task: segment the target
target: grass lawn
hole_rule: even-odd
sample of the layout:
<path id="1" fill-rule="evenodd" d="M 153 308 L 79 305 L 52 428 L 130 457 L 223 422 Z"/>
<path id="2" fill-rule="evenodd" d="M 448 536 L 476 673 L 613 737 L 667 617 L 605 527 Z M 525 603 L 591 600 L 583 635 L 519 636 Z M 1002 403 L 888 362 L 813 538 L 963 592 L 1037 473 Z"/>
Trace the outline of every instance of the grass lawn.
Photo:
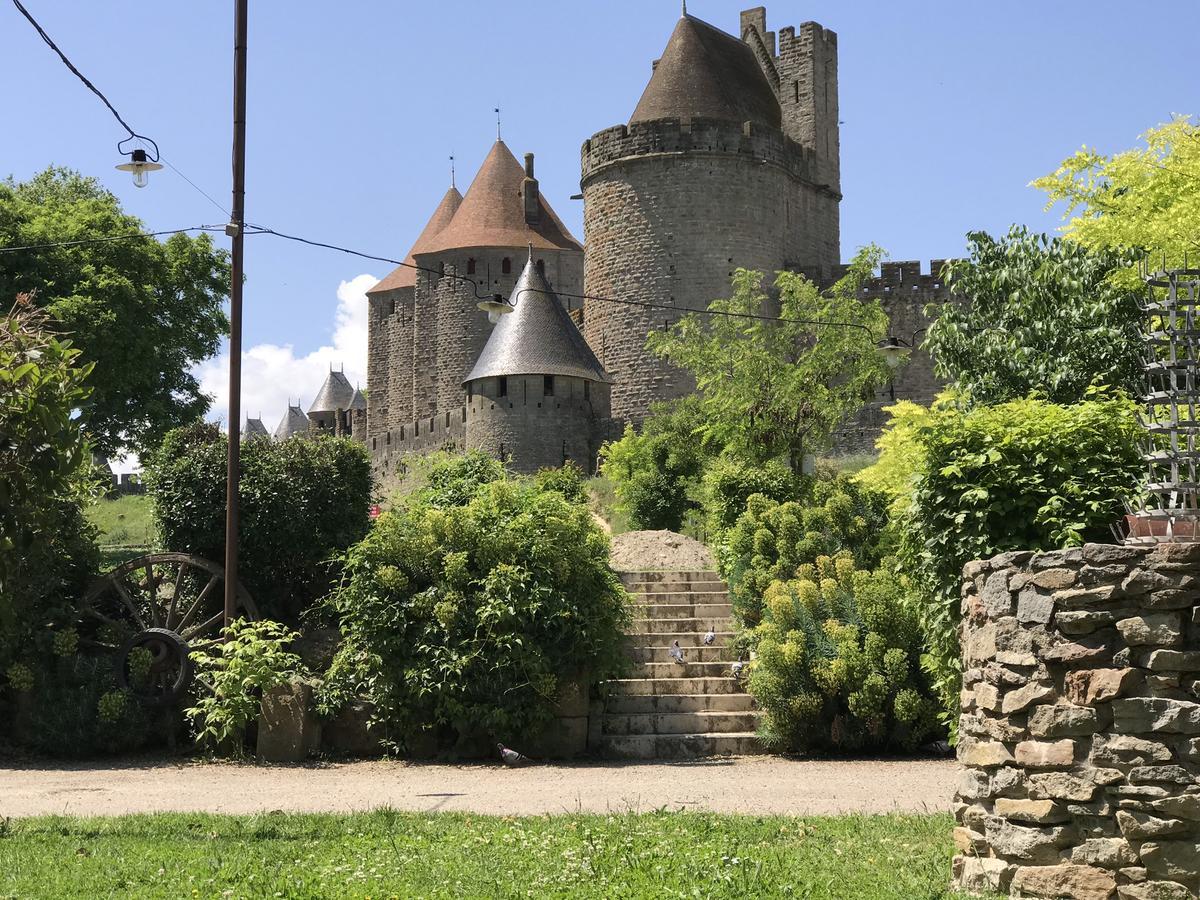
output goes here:
<path id="1" fill-rule="evenodd" d="M 152 517 L 150 497 L 143 495 L 127 495 L 109 499 L 101 499 L 86 510 L 87 519 L 99 530 L 98 543 L 101 551 L 104 568 L 110 568 L 120 562 L 153 551 L 157 546 L 157 536 Z"/>
<path id="2" fill-rule="evenodd" d="M 726 816 L 702 813 L 668 813 L 502 818 L 464 814 L 417 814 L 382 810 L 356 815 L 302 815 L 277 813 L 243 817 L 183 814 L 97 818 L 51 817 L 0 821 L 0 898 L 204 897 L 371 898 L 401 897 L 762 898 L 766 897 L 929 900 L 948 897 L 952 821 L 949 815 L 814 818 Z"/>

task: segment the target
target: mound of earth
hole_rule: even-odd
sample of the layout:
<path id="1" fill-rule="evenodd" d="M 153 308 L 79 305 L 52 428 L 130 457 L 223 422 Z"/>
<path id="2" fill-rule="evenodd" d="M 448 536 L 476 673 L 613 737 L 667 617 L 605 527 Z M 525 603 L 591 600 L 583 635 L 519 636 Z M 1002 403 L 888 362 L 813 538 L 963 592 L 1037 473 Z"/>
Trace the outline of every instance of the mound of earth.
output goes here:
<path id="1" fill-rule="evenodd" d="M 705 571 L 714 569 L 712 556 L 705 545 L 687 536 L 666 530 L 647 530 L 622 533 L 612 538 L 611 565 L 617 572 L 643 571 Z"/>

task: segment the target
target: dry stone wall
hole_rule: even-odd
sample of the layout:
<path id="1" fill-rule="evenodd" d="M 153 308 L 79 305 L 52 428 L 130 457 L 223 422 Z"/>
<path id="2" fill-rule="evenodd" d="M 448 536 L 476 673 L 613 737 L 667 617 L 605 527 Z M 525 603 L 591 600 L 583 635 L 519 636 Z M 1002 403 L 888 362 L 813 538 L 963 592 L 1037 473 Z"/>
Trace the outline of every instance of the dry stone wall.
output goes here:
<path id="1" fill-rule="evenodd" d="M 1082 548 L 1046 553 L 1009 553 L 968 564 L 964 571 L 962 637 L 964 673 L 958 754 L 962 767 L 956 794 L 954 879 L 969 891 L 1003 891 L 1013 896 L 1089 900 L 1179 900 L 1200 896 L 1200 545 L 1164 545 L 1154 548 L 1088 544 Z"/>

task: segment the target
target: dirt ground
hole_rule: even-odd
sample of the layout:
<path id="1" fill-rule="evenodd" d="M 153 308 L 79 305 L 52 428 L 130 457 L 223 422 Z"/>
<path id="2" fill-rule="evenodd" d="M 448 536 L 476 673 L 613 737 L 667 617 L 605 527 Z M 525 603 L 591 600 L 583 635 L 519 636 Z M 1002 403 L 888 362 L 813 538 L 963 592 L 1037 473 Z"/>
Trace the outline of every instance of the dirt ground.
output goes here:
<path id="1" fill-rule="evenodd" d="M 617 572 L 647 571 L 705 571 L 714 569 L 712 557 L 705 545 L 689 537 L 668 530 L 648 530 L 623 533 L 612 537 L 611 564 Z"/>
<path id="2" fill-rule="evenodd" d="M 370 761 L 263 767 L 246 764 L 143 761 L 105 765 L 0 764 L 0 818 L 48 814 L 99 815 L 169 811 L 204 811 L 238 814 L 275 811 L 350 812 L 386 806 L 405 811 L 469 811 L 483 814 L 516 815 L 691 809 L 727 813 L 817 815 L 853 812 L 944 811 L 951 807 L 956 764 L 951 760 L 792 761 L 768 756 L 681 762 L 538 764 L 519 770 L 491 764 L 457 765 Z"/>

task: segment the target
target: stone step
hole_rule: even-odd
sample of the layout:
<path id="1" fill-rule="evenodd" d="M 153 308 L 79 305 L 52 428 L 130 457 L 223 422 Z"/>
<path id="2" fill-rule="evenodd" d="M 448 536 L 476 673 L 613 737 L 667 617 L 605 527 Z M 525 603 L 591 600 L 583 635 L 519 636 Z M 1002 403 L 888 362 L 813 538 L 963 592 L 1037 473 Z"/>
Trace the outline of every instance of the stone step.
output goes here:
<path id="1" fill-rule="evenodd" d="M 734 677 L 712 677 L 689 676 L 676 678 L 640 678 L 618 679 L 605 682 L 614 696 L 677 695 L 688 694 L 735 694 L 744 692 L 742 684 Z"/>
<path id="2" fill-rule="evenodd" d="M 681 664 L 673 660 L 662 662 L 653 662 L 643 663 L 641 668 L 646 677 L 671 679 L 682 678 L 733 676 L 730 669 L 731 661 L 718 660 L 714 661 L 701 661 L 688 659 L 688 651 L 684 651 L 685 661 Z"/>
<path id="3" fill-rule="evenodd" d="M 625 735 L 606 735 L 599 739 L 596 749 L 599 754 L 612 758 L 633 759 L 686 759 L 710 756 L 746 755 L 766 753 L 765 748 L 753 732 L 720 734 Z"/>
<path id="4" fill-rule="evenodd" d="M 718 574 L 714 571 L 645 571 L 620 573 L 621 581 L 627 585 L 638 583 L 651 583 L 674 582 L 690 584 L 700 582 L 712 582 L 721 580 Z"/>
<path id="5" fill-rule="evenodd" d="M 739 733 L 753 731 L 757 722 L 757 714 L 752 712 L 703 711 L 699 712 L 625 714 L 606 714 L 601 722 L 603 735 L 654 735 Z"/>
<path id="6" fill-rule="evenodd" d="M 643 648 L 663 646 L 670 646 L 674 641 L 678 641 L 681 647 L 685 650 L 690 647 L 701 647 L 703 638 L 708 629 L 689 632 L 665 631 L 648 631 L 625 635 L 628 647 L 635 648 Z M 726 646 L 736 634 L 731 631 L 715 630 L 715 646 Z"/>
<path id="7" fill-rule="evenodd" d="M 688 591 L 703 592 L 728 592 L 728 587 L 725 582 L 717 580 L 711 581 L 668 581 L 646 582 L 624 582 L 627 591 L 635 594 Z"/>
<path id="8" fill-rule="evenodd" d="M 632 623 L 632 633 L 639 634 L 667 632 L 686 633 L 698 633 L 702 636 L 715 624 L 727 624 L 725 623 L 715 623 L 709 619 L 690 617 L 682 618 L 633 618 Z"/>
<path id="9" fill-rule="evenodd" d="M 727 667 L 736 658 L 736 654 L 730 649 L 721 645 L 719 639 L 712 646 L 685 647 L 680 643 L 687 662 L 724 662 Z M 670 646 L 643 646 L 627 648 L 626 655 L 636 663 L 673 663 L 673 658 L 669 655 Z"/>
<path id="10" fill-rule="evenodd" d="M 747 693 L 734 694 L 700 694 L 613 696 L 608 699 L 605 706 L 605 714 L 690 713 L 707 711 L 748 712 L 755 710 L 754 698 Z"/>
<path id="11" fill-rule="evenodd" d="M 651 619 L 698 618 L 713 620 L 713 625 L 727 625 L 732 615 L 732 606 L 727 603 L 715 603 L 699 602 L 695 603 L 679 602 L 658 604 L 634 604 L 633 613 L 640 618 Z"/>

